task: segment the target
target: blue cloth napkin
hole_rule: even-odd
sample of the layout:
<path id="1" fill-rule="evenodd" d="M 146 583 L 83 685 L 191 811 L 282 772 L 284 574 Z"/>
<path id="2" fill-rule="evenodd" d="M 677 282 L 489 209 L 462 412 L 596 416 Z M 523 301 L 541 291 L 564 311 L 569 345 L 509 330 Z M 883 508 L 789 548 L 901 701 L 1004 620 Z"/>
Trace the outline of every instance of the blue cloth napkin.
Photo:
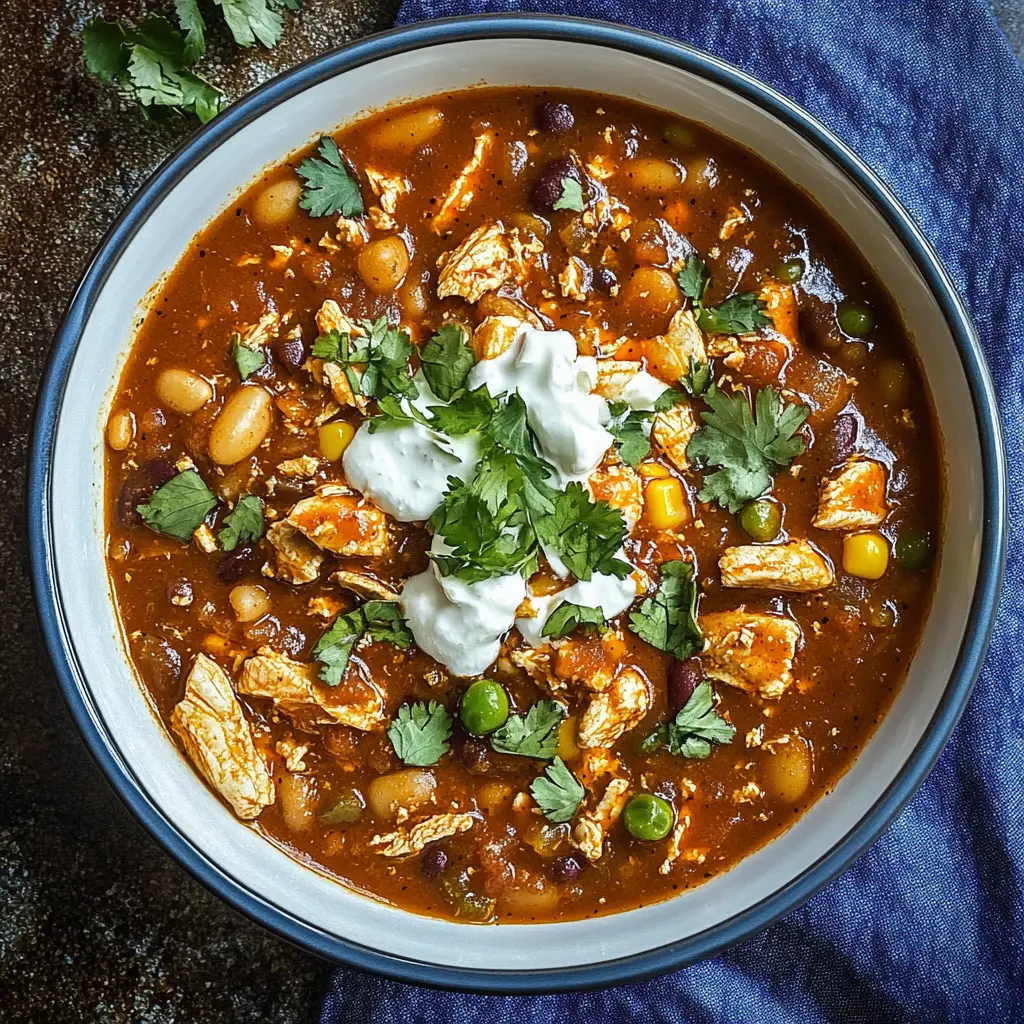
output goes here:
<path id="1" fill-rule="evenodd" d="M 683 0 L 678 4 L 636 0 L 565 0 L 548 4 L 446 0 L 406 0 L 398 20 L 405 22 L 464 13 L 526 11 L 585 16 L 629 23 L 695 44 L 749 71 L 801 103 L 859 152 L 887 182 L 936 246 L 968 302 L 1000 393 L 1010 463 L 1012 532 L 1005 595 L 987 663 L 969 707 L 939 763 L 917 795 L 870 851 L 833 884 L 788 918 L 718 957 L 653 981 L 591 993 L 542 997 L 488 997 L 436 992 L 340 970 L 334 974 L 321 1017 L 323 1024 L 429 1021 L 444 1024 L 547 1022 L 758 1022 L 1023 1021 L 1024 1013 L 1024 684 L 1020 673 L 1024 643 L 1022 524 L 1024 520 L 1024 414 L 1024 73 L 984 0 Z"/>

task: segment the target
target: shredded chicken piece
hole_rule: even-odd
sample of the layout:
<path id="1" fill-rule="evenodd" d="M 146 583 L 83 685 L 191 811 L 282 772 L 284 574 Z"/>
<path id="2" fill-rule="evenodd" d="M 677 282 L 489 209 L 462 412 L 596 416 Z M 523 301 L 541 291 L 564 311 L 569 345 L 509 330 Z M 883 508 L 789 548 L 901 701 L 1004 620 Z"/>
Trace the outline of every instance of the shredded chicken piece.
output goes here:
<path id="1" fill-rule="evenodd" d="M 448 229 L 457 212 L 465 210 L 473 199 L 472 180 L 481 166 L 493 143 L 493 135 L 489 132 L 476 137 L 472 156 L 449 188 L 432 220 L 432 229 L 439 234 Z"/>
<path id="2" fill-rule="evenodd" d="M 560 287 L 563 297 L 582 302 L 586 300 L 589 287 L 590 270 L 579 257 L 571 256 L 558 277 Z"/>
<path id="3" fill-rule="evenodd" d="M 285 582 L 298 585 L 312 582 L 318 578 L 324 558 L 320 550 L 291 524 L 284 520 L 272 524 L 267 530 L 265 537 L 275 551 L 275 562 L 272 575 Z"/>
<path id="4" fill-rule="evenodd" d="M 627 526 L 631 531 L 643 514 L 644 505 L 642 484 L 638 473 L 631 467 L 622 463 L 606 464 L 598 467 L 588 480 L 588 486 L 595 500 L 607 502 L 611 507 L 622 511 Z"/>
<path id="5" fill-rule="evenodd" d="M 748 217 L 744 210 L 736 206 L 730 206 L 728 210 L 725 218 L 719 231 L 719 239 L 724 241 L 731 239 L 737 228 L 748 222 Z"/>
<path id="6" fill-rule="evenodd" d="M 522 669 L 535 681 L 545 686 L 553 692 L 560 690 L 565 688 L 565 682 L 554 675 L 552 668 L 554 650 L 549 644 L 538 648 L 525 647 L 512 650 L 509 655 L 511 662 Z"/>
<path id="7" fill-rule="evenodd" d="M 519 330 L 523 325 L 523 321 L 507 315 L 487 316 L 475 329 L 472 336 L 471 347 L 477 360 L 492 359 L 501 355 L 510 348 Z"/>
<path id="8" fill-rule="evenodd" d="M 359 219 L 344 217 L 339 217 L 337 224 L 339 241 L 351 248 L 360 248 L 368 239 L 368 233 L 363 223 Z"/>
<path id="9" fill-rule="evenodd" d="M 190 759 L 200 773 L 243 820 L 254 819 L 275 800 L 274 785 L 263 760 L 255 747 L 250 729 L 225 671 L 204 654 L 198 654 L 186 681 L 184 696 L 171 713 L 171 727 L 181 740 Z"/>
<path id="10" fill-rule="evenodd" d="M 193 533 L 193 539 L 200 550 L 207 554 L 211 554 L 216 552 L 218 548 L 215 536 L 210 526 L 203 522 Z"/>
<path id="11" fill-rule="evenodd" d="M 408 830 L 400 829 L 390 833 L 374 836 L 369 842 L 369 846 L 378 848 L 376 852 L 388 857 L 404 857 L 419 853 L 430 843 L 469 830 L 475 821 L 468 813 L 448 813 L 435 815 L 421 821 Z"/>
<path id="12" fill-rule="evenodd" d="M 795 349 L 799 344 L 799 311 L 795 289 L 790 285 L 775 281 L 768 281 L 762 287 L 759 293 L 759 298 L 766 303 L 766 315 L 772 320 L 775 330 Z"/>
<path id="13" fill-rule="evenodd" d="M 475 303 L 487 292 L 496 290 L 509 279 L 511 272 L 511 256 L 501 224 L 490 223 L 481 225 L 467 236 L 457 248 L 439 259 L 438 298 L 460 296 L 470 303 Z"/>
<path id="14" fill-rule="evenodd" d="M 308 479 L 318 472 L 320 465 L 320 460 L 314 456 L 304 455 L 299 457 L 283 461 L 277 465 L 277 472 L 283 476 Z"/>
<path id="15" fill-rule="evenodd" d="M 877 525 L 883 521 L 888 513 L 886 502 L 887 475 L 885 467 L 879 462 L 858 456 L 852 456 L 832 479 L 825 479 L 822 484 L 817 512 L 811 524 L 821 530 L 856 530 Z"/>
<path id="16" fill-rule="evenodd" d="M 663 875 L 669 874 L 675 861 L 679 858 L 682 851 L 681 843 L 685 833 L 690 824 L 690 815 L 680 815 L 678 820 L 669 838 L 665 859 L 659 867 L 659 873 Z"/>
<path id="17" fill-rule="evenodd" d="M 319 488 L 314 495 L 295 504 L 286 520 L 322 549 L 346 557 L 381 558 L 388 554 L 392 546 L 391 537 L 386 514 L 357 493 L 341 485 L 329 484 Z"/>
<path id="18" fill-rule="evenodd" d="M 573 832 L 573 841 L 590 862 L 596 862 L 602 856 L 604 839 L 611 827 L 618 819 L 627 801 L 630 784 L 628 780 L 623 778 L 616 778 L 609 782 L 601 799 L 594 809 L 580 814 Z"/>
<path id="19" fill-rule="evenodd" d="M 664 411 L 657 413 L 653 422 L 651 436 L 652 441 L 660 448 L 675 467 L 683 473 L 691 469 L 687 453 L 687 447 L 698 427 L 697 421 L 692 409 L 688 404 L 679 403 Z"/>
<path id="20" fill-rule="evenodd" d="M 791 592 L 807 592 L 831 586 L 834 582 L 834 573 L 829 561 L 806 540 L 798 539 L 782 544 L 758 545 L 744 545 L 726 548 L 718 560 L 724 587 L 774 589 Z"/>
<path id="21" fill-rule="evenodd" d="M 792 682 L 792 667 L 801 631 L 797 623 L 787 618 L 738 610 L 710 613 L 700 616 L 699 623 L 705 638 L 702 665 L 707 676 L 749 692 L 758 692 L 765 697 L 775 698 L 781 696 Z"/>
<path id="22" fill-rule="evenodd" d="M 332 581 L 366 599 L 377 599 L 385 601 L 398 601 L 400 594 L 391 587 L 372 576 L 363 573 L 347 571 L 338 571 L 330 577 Z"/>
<path id="23" fill-rule="evenodd" d="M 627 731 L 635 727 L 651 708 L 650 690 L 646 679 L 634 668 L 623 668 L 612 681 L 608 688 L 592 697 L 580 720 L 578 742 L 580 748 L 597 747 L 611 747 Z"/>
<path id="24" fill-rule="evenodd" d="M 681 380 L 691 370 L 691 362 L 707 362 L 707 354 L 703 334 L 690 309 L 681 309 L 674 314 L 664 335 L 658 335 L 650 343 L 658 349 L 658 363 L 662 376 L 667 376 L 676 381 Z"/>
<path id="25" fill-rule="evenodd" d="M 238 692 L 251 696 L 273 700 L 276 708 L 301 728 L 308 730 L 321 725 L 336 724 L 347 725 L 362 731 L 374 731 L 386 722 L 386 712 L 384 698 L 375 685 L 364 679 L 359 680 L 367 695 L 363 700 L 344 702 L 336 688 L 327 687 L 318 680 L 318 666 L 296 661 L 267 647 L 261 647 L 256 654 L 246 659 L 238 686 Z"/>
<path id="26" fill-rule="evenodd" d="M 248 326 L 239 333 L 239 343 L 244 347 L 255 350 L 262 348 L 269 344 L 277 334 L 281 326 L 287 322 L 288 316 L 283 316 L 275 310 L 269 310 L 263 314 L 257 322 Z"/>

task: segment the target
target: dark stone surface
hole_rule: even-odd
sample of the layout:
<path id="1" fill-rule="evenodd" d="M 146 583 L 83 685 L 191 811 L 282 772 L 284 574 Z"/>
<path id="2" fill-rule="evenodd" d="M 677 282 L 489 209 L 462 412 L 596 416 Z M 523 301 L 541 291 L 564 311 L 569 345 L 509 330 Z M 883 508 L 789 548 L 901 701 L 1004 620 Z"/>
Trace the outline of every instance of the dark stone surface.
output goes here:
<path id="1" fill-rule="evenodd" d="M 91 16 L 138 18 L 146 8 L 171 5 L 133 0 L 53 0 L 26 4 L 0 3 L 0 362 L 5 389 L 0 408 L 0 632 L 0 1020 L 12 1022 L 144 1022 L 151 1024 L 312 1022 L 330 967 L 284 944 L 234 913 L 185 875 L 134 822 L 95 769 L 64 711 L 38 635 L 30 598 L 23 524 L 24 461 L 35 393 L 55 325 L 91 250 L 114 216 L 165 154 L 193 129 L 191 120 L 151 125 L 83 73 L 77 35 Z M 206 72 L 233 96 L 308 56 L 391 23 L 399 0 L 305 0 L 301 18 L 292 19 L 277 50 L 237 50 L 222 31 L 212 31 Z M 996 0 L 995 8 L 1019 52 L 1024 44 L 1024 4 L 1019 0 Z"/>

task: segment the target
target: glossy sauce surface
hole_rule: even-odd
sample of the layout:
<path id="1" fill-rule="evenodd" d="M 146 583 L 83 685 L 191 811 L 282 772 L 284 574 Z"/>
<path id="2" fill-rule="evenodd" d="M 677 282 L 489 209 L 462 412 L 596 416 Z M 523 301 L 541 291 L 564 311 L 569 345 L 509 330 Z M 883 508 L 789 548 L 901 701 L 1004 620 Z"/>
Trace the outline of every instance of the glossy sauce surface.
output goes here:
<path id="1" fill-rule="evenodd" d="M 510 315 L 577 336 L 581 353 L 640 360 L 656 376 L 674 384 L 653 343 L 686 302 L 673 277 L 693 248 L 708 262 L 708 307 L 771 282 L 792 287 L 798 315 L 787 328 L 742 338 L 742 366 L 712 360 L 717 379 L 752 391 L 770 385 L 809 407 L 805 453 L 774 478 L 770 496 L 783 511 L 781 540 L 807 538 L 835 567 L 835 585 L 809 593 L 723 587 L 717 561 L 727 547 L 752 543 L 735 515 L 697 498 L 702 474 L 681 471 L 655 446 L 645 471 L 681 481 L 688 520 L 675 530 L 657 529 L 645 513 L 625 544 L 629 559 L 656 581 L 663 562 L 683 558 L 696 564 L 703 614 L 740 608 L 790 618 L 801 627 L 791 686 L 776 700 L 716 682 L 719 713 L 735 726 L 735 737 L 703 759 L 637 752 L 638 742 L 680 705 L 703 674 L 698 660 L 670 675 L 670 656 L 645 644 L 619 619 L 620 647 L 583 635 L 566 644 L 556 678 L 594 675 L 611 658 L 648 680 L 652 708 L 612 749 L 631 791 L 660 794 L 688 822 L 680 853 L 663 873 L 667 841 L 638 841 L 617 820 L 607 832 L 602 856 L 591 864 L 573 845 L 570 826 L 549 823 L 522 799 L 544 764 L 495 751 L 458 726 L 458 699 L 468 685 L 421 652 L 377 642 L 356 650 L 340 692 L 358 693 L 369 679 L 384 693 L 389 717 L 406 700 L 439 701 L 457 718 L 449 753 L 428 769 L 403 768 L 385 731 L 333 725 L 304 730 L 265 700 L 239 698 L 278 793 L 252 827 L 358 889 L 416 912 L 472 920 L 474 904 L 445 882 L 457 868 L 463 888 L 487 903 L 479 919 L 522 922 L 580 918 L 654 903 L 721 872 L 786 828 L 848 768 L 893 700 L 914 654 L 931 599 L 935 562 L 908 569 L 894 555 L 877 581 L 844 572 L 844 533 L 812 527 L 823 481 L 857 452 L 886 466 L 888 515 L 877 529 L 892 548 L 913 530 L 938 538 L 945 497 L 939 440 L 925 382 L 886 289 L 841 232 L 809 200 L 756 156 L 705 130 L 646 107 L 583 93 L 480 89 L 414 104 L 412 129 L 395 109 L 339 130 L 333 138 L 358 175 L 367 206 L 379 203 L 363 174 L 370 167 L 409 182 L 384 228 L 365 222 L 369 240 L 401 237 L 411 260 L 399 286 L 381 291 L 331 217 L 315 218 L 295 206 L 297 157 L 266 175 L 197 238 L 151 307 L 124 372 L 112 415 L 131 414 L 131 442 L 108 456 L 109 561 L 112 583 L 132 656 L 159 713 L 168 721 L 196 654 L 205 652 L 236 678 L 244 659 L 266 646 L 305 663 L 330 620 L 315 613 L 326 597 L 331 611 L 352 609 L 358 600 L 322 571 L 316 582 L 295 586 L 262 573 L 275 562 L 267 540 L 226 553 L 179 542 L 143 526 L 136 508 L 188 456 L 219 500 L 213 533 L 239 495 L 256 494 L 276 520 L 326 482 L 346 482 L 341 462 L 321 457 L 317 420 L 363 422 L 351 406 L 332 412 L 332 397 L 307 368 L 322 303 L 333 298 L 351 319 L 389 317 L 421 344 L 449 318 L 473 328 L 487 315 Z M 475 303 L 437 296 L 438 260 L 485 222 L 540 241 L 544 257 Z M 369 840 L 408 823 L 374 811 L 373 780 L 403 770 L 432 775 L 431 814 L 454 809 L 474 815 L 473 827 L 406 858 L 382 857 Z M 278 314 L 265 346 L 267 362 L 243 387 L 263 387 L 272 397 L 272 425 L 260 446 L 226 466 L 210 459 L 211 433 L 221 408 L 242 389 L 230 341 L 269 313 Z M 535 189 L 550 160 L 573 160 L 630 218 L 593 229 L 572 209 L 538 213 Z M 328 566 L 366 572 L 395 589 L 428 566 L 429 533 L 419 524 L 392 523 L 393 551 L 381 560 L 327 558 Z M 508 657 L 525 645 L 513 628 L 485 677 L 499 680 L 520 711 L 551 694 Z M 584 783 L 592 808 L 606 783 L 590 776 L 572 733 L 593 694 L 571 684 L 560 693 L 570 715 L 558 752 Z M 493 141 L 472 178 L 472 198 L 437 232 L 434 215 L 484 133 Z M 160 374 L 182 367 L 205 380 L 211 393 L 194 412 L 175 412 Z M 266 613 L 242 622 L 229 596 L 240 583 L 261 587 L 270 601 Z M 589 285 L 582 300 L 564 295 L 558 277 L 573 256 L 584 264 Z M 558 133 L 538 127 L 538 108 L 556 101 L 571 109 L 573 126 Z M 867 306 L 875 325 L 861 340 L 841 331 L 838 313 Z M 363 807 L 354 822 L 325 822 L 324 815 L 341 796 Z M 289 477 L 277 467 L 307 454 L 319 459 L 314 473 Z M 307 747 L 291 772 L 284 751 Z"/>

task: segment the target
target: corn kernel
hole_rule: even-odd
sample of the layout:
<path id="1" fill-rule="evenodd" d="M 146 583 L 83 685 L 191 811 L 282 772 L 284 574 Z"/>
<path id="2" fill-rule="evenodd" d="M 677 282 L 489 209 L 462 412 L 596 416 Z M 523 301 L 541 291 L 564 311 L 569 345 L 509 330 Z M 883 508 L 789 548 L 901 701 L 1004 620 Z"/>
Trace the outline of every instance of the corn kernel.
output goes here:
<path id="1" fill-rule="evenodd" d="M 639 467 L 639 473 L 644 479 L 665 478 L 671 475 L 669 470 L 664 466 L 657 462 L 644 462 Z"/>
<path id="2" fill-rule="evenodd" d="M 645 488 L 645 505 L 647 516 L 652 526 L 658 529 L 672 529 L 682 525 L 689 519 L 689 511 L 680 482 L 672 477 L 651 479 Z"/>
<path id="3" fill-rule="evenodd" d="M 355 433 L 355 428 L 351 423 L 344 421 L 335 421 L 319 426 L 318 437 L 320 451 L 324 458 L 330 461 L 337 461 L 351 442 Z"/>
<path id="4" fill-rule="evenodd" d="M 579 751 L 576 740 L 577 726 L 576 716 L 569 716 L 564 720 L 559 729 L 556 753 L 563 761 L 569 760 L 577 756 Z"/>
<path id="5" fill-rule="evenodd" d="M 874 580 L 882 577 L 886 572 L 889 556 L 889 549 L 887 539 L 877 532 L 865 532 L 845 536 L 843 546 L 843 567 L 847 573 L 861 578 Z"/>

